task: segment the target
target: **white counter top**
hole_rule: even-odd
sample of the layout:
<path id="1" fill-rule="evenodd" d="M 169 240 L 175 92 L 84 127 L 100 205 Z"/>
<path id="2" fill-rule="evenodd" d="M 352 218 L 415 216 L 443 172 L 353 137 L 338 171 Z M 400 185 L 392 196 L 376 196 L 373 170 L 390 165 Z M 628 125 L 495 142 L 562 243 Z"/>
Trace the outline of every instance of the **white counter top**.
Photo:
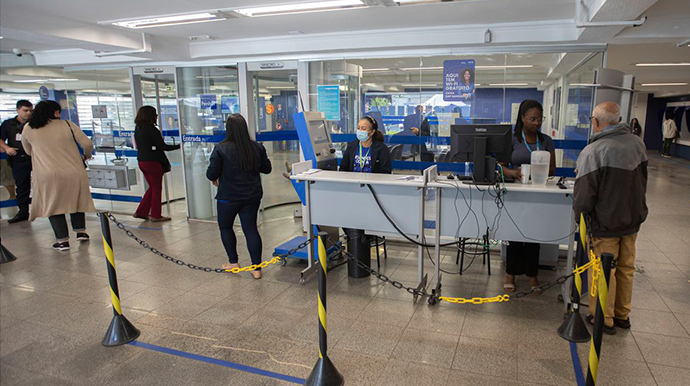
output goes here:
<path id="1" fill-rule="evenodd" d="M 292 180 L 302 181 L 329 182 L 336 182 L 358 184 L 385 185 L 390 185 L 416 187 L 424 187 L 424 182 L 422 176 L 417 175 L 384 174 L 364 173 L 329 171 L 322 170 L 315 172 L 307 172 L 298 174 L 291 176 Z"/>
<path id="2" fill-rule="evenodd" d="M 569 194 L 573 194 L 573 188 L 562 189 L 557 186 L 557 178 L 551 181 L 547 181 L 546 185 L 535 185 L 531 183 L 525 184 L 517 182 L 504 184 L 507 190 L 508 191 L 533 192 L 538 193 Z M 427 184 L 427 188 L 435 188 L 439 187 L 448 188 L 456 188 L 457 185 L 462 189 L 467 189 L 474 188 L 474 186 L 469 184 L 464 184 L 463 181 L 451 180 L 442 177 Z M 486 189 L 486 186 L 479 186 L 482 190 Z"/>

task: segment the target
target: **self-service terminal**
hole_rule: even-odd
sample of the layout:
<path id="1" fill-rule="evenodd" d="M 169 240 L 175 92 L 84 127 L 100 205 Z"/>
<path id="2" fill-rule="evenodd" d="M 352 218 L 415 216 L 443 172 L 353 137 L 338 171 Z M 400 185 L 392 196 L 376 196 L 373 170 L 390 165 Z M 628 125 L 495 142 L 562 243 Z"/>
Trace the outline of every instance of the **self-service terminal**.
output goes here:
<path id="1" fill-rule="evenodd" d="M 337 160 L 336 151 L 333 145 L 331 138 L 330 128 L 322 112 L 304 112 L 298 113 L 293 116 L 303 154 L 305 160 L 311 160 L 314 168 L 324 170 L 337 170 Z"/>

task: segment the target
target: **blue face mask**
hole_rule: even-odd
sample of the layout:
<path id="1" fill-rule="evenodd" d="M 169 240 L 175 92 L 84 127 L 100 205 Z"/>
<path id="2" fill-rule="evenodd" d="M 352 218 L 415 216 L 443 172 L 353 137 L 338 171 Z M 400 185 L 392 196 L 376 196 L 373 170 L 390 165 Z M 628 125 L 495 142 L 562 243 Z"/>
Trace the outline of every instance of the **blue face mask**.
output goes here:
<path id="1" fill-rule="evenodd" d="M 356 133 L 357 139 L 360 141 L 366 141 L 369 137 L 369 133 L 366 131 L 357 130 Z"/>

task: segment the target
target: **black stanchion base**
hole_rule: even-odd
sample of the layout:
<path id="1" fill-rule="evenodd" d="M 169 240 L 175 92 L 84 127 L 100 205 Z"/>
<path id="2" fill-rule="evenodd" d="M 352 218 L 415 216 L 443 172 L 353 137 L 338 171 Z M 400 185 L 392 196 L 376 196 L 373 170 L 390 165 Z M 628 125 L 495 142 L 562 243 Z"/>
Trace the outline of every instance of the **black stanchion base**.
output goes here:
<path id="1" fill-rule="evenodd" d="M 130 342 L 136 339 L 140 335 L 140 331 L 135 327 L 122 315 L 115 315 L 112 320 L 101 345 L 109 347 L 122 345 Z"/>
<path id="2" fill-rule="evenodd" d="M 558 334 L 564 339 L 576 343 L 584 343 L 590 341 L 591 336 L 579 312 L 570 312 L 561 326 L 557 330 Z"/>
<path id="3" fill-rule="evenodd" d="M 0 245 L 0 264 L 8 263 L 17 259 L 12 253 L 1 244 Z"/>
<path id="4" fill-rule="evenodd" d="M 326 356 L 325 358 L 320 358 L 317 362 L 308 378 L 307 379 L 305 385 L 310 386 L 340 386 L 344 385 L 344 378 L 338 371 L 330 359 Z"/>

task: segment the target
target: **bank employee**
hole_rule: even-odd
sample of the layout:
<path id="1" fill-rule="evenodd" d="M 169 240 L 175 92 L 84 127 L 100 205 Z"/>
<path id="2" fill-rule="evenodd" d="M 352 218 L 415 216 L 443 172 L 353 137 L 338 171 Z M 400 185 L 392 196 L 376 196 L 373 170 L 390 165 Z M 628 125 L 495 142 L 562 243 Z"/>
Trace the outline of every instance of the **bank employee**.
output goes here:
<path id="1" fill-rule="evenodd" d="M 536 150 L 542 150 L 549 151 L 551 155 L 549 175 L 554 175 L 556 170 L 555 161 L 555 147 L 553 141 L 548 135 L 542 134 L 539 130 L 543 121 L 543 106 L 536 100 L 524 100 L 520 105 L 512 142 L 512 154 L 511 163 L 514 169 L 504 168 L 506 177 L 512 177 L 517 180 L 522 178 L 520 165 L 531 163 L 531 153 Z M 540 244 L 510 241 L 507 248 L 506 263 L 506 275 L 504 290 L 511 292 L 515 291 L 515 275 L 528 275 L 530 286 L 535 290 L 539 285 L 537 277 L 539 260 Z"/>
<path id="2" fill-rule="evenodd" d="M 377 122 L 368 115 L 358 121 L 358 125 L 356 133 L 357 139 L 349 143 L 344 153 L 340 167 L 340 171 L 371 173 L 383 173 L 388 174 L 392 173 L 391 158 L 390 151 L 384 142 L 384 138 L 383 134 L 378 128 Z"/>

